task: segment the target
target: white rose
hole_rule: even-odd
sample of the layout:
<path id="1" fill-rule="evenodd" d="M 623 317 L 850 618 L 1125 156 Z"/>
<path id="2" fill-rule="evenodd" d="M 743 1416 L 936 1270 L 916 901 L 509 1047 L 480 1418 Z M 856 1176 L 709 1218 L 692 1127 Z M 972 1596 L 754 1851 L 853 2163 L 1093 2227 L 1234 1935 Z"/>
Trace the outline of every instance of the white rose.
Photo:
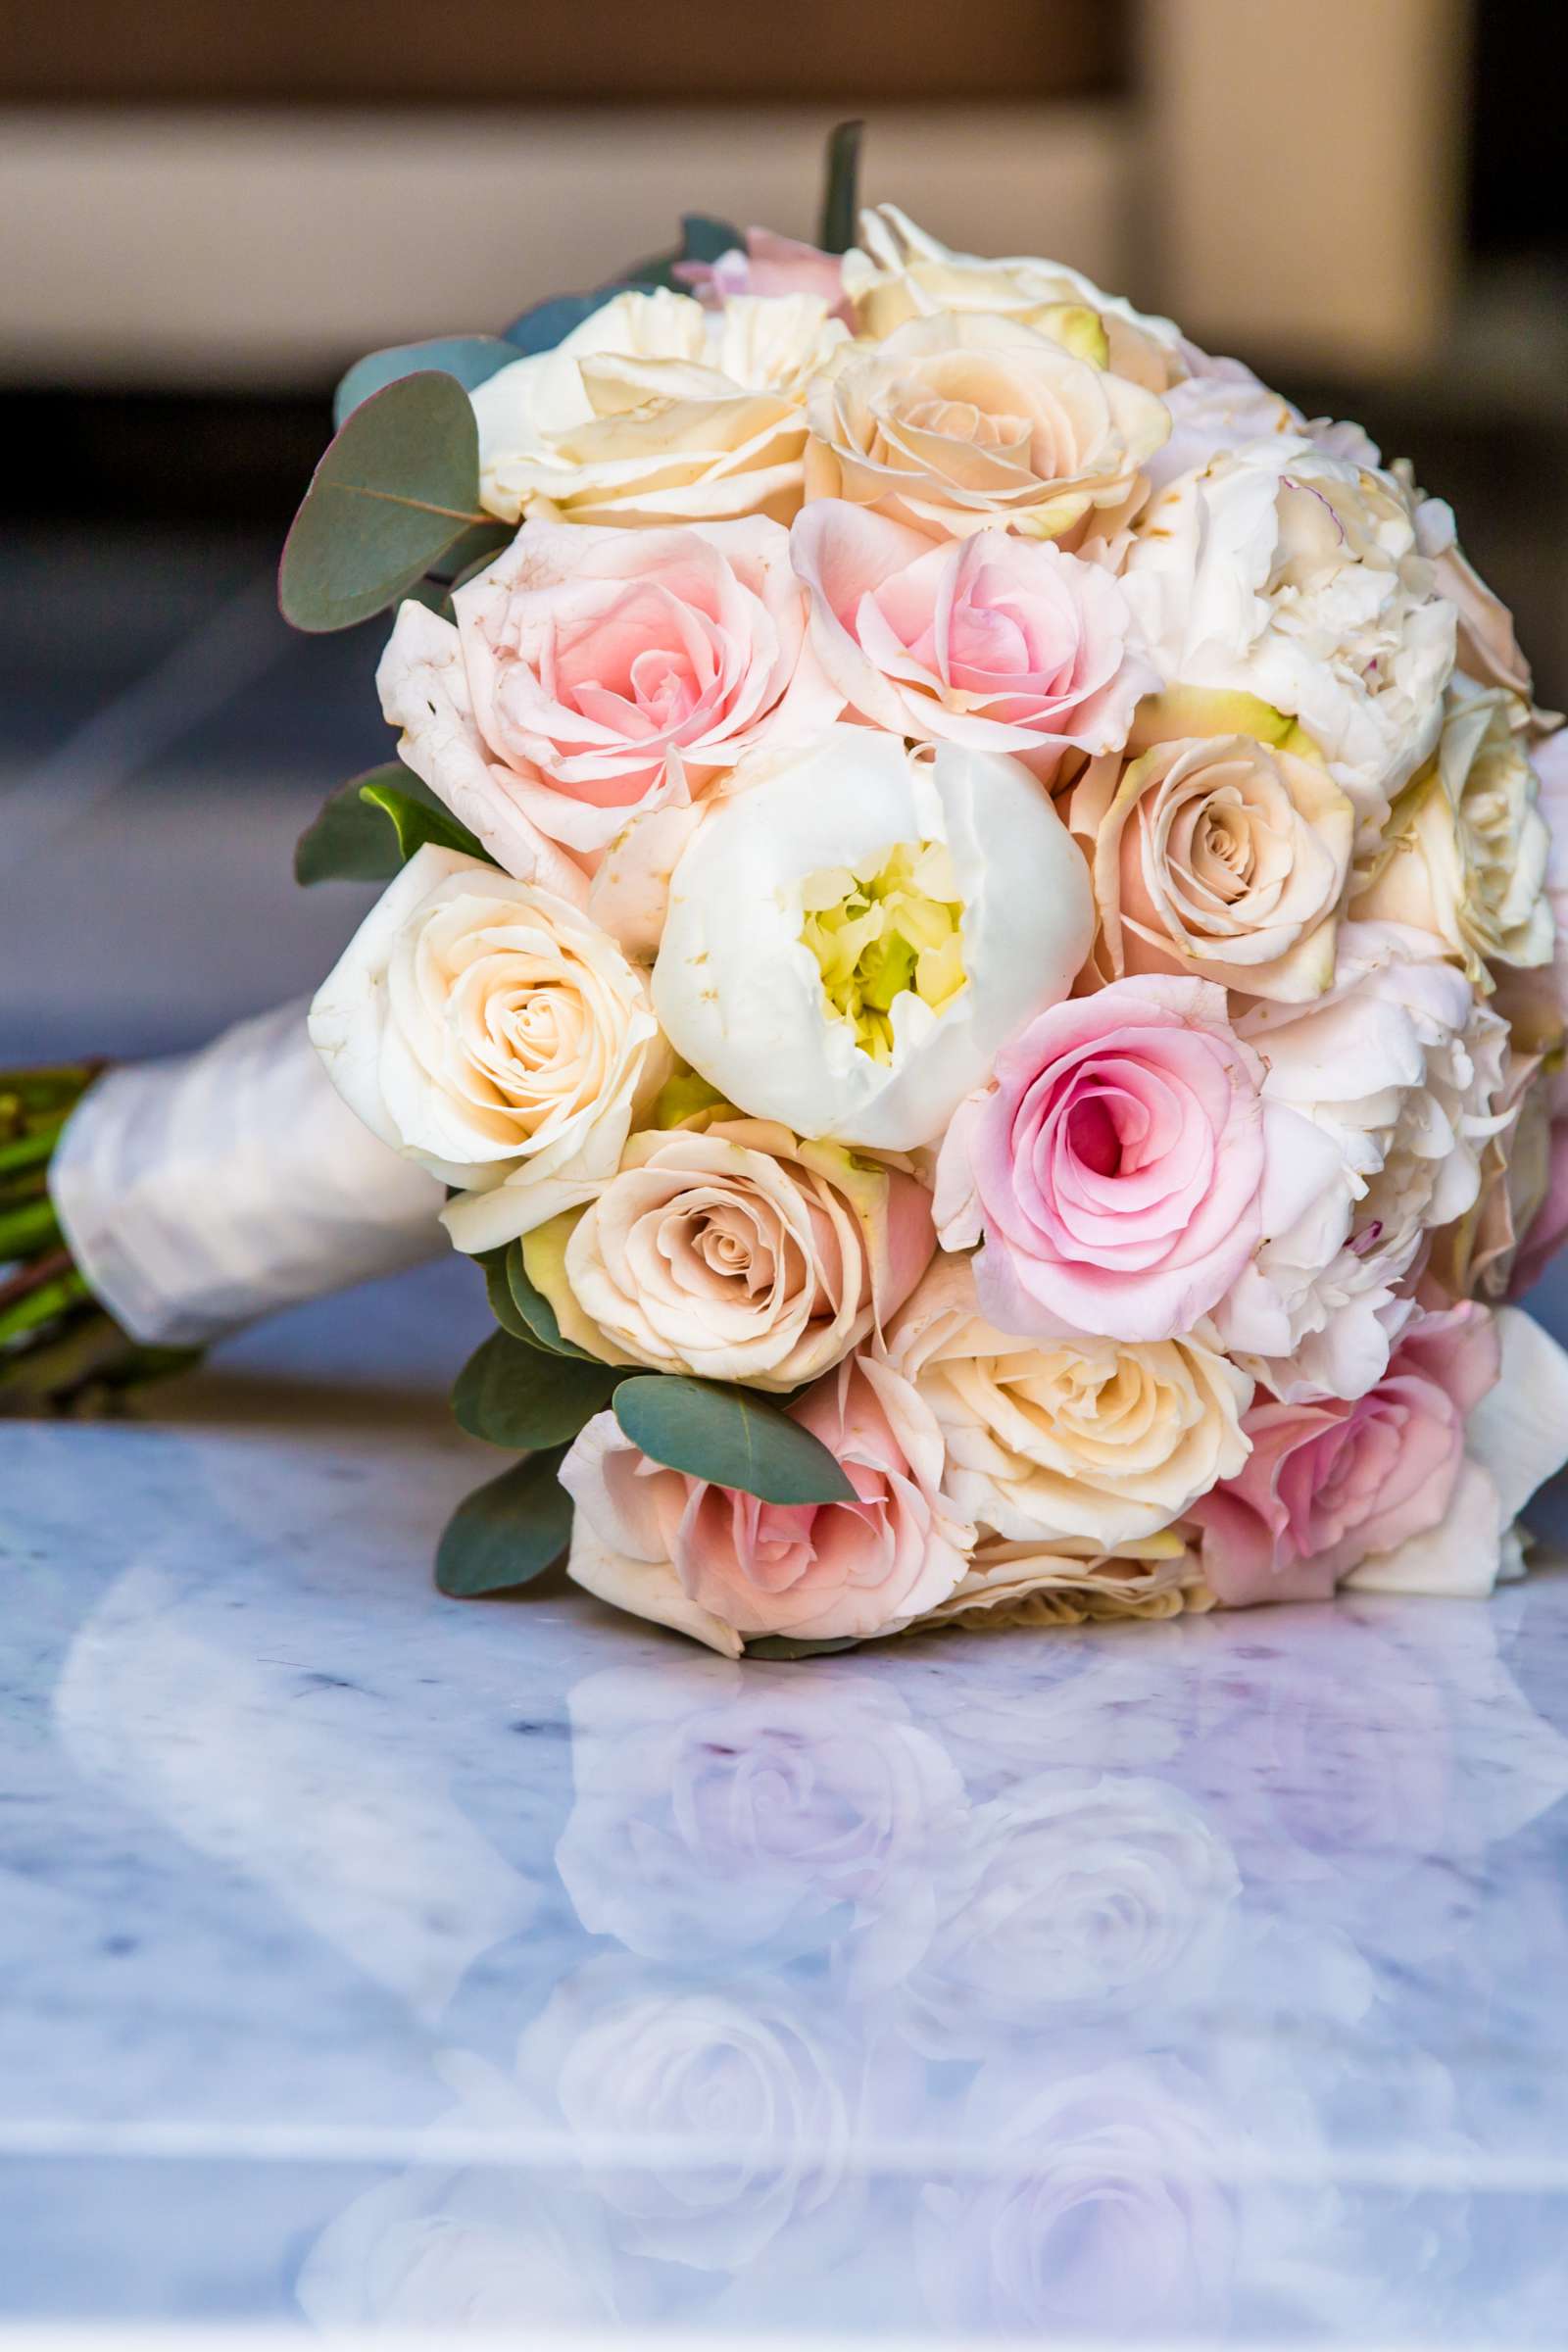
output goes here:
<path id="1" fill-rule="evenodd" d="M 663 289 L 616 295 L 549 352 L 523 357 L 488 378 L 471 395 L 478 425 L 481 505 L 504 520 L 515 520 L 544 503 L 574 521 L 625 524 L 668 523 L 762 514 L 787 523 L 801 505 L 805 385 L 848 333 L 815 296 L 734 297 L 715 311 Z"/>
<path id="2" fill-rule="evenodd" d="M 1191 1338 L 1141 1344 L 1084 1339 L 1058 1343 L 1011 1339 L 985 1321 L 976 1304 L 970 1260 L 946 1257 L 937 1261 L 898 1318 L 888 1339 L 889 1358 L 914 1385 L 941 1426 L 949 1454 L 945 1487 L 961 1515 L 1015 1543 L 1084 1538 L 1102 1551 L 1163 1530 L 1215 1482 L 1239 1471 L 1250 1449 L 1239 1423 L 1252 1396 L 1252 1382 L 1215 1350 Z"/>
<path id="3" fill-rule="evenodd" d="M 1539 806 L 1540 781 L 1525 751 L 1522 705 L 1504 689 L 1483 690 L 1456 676 L 1450 691 L 1439 753 L 1396 804 L 1378 858 L 1353 906 L 1361 918 L 1406 923 L 1433 933 L 1462 965 L 1470 984 L 1489 994 L 1494 985 L 1489 962 L 1534 969 L 1552 961 L 1555 926 L 1546 888 L 1551 837 Z"/>
<path id="4" fill-rule="evenodd" d="M 615 1168 L 635 1113 L 662 1080 L 668 1065 L 643 980 L 609 938 L 567 902 L 458 853 L 426 845 L 388 887 L 315 998 L 310 1033 L 339 1093 L 371 1131 L 462 1192 L 443 1215 L 459 1249 L 486 1250 L 591 1198 Z"/>
<path id="5" fill-rule="evenodd" d="M 1310 1006 L 1258 1005 L 1237 1025 L 1264 1058 L 1265 1166 L 1262 1248 L 1215 1315 L 1222 1344 L 1286 1402 L 1314 1396 L 1360 1396 L 1379 1380 L 1413 1302 L 1399 1291 L 1428 1232 L 1465 1214 L 1477 1197 L 1486 1144 L 1507 1117 L 1494 1106 L 1504 1076 L 1508 1030 L 1425 934 L 1398 926 L 1356 922 L 1342 927 L 1339 978 L 1331 994 Z"/>
<path id="6" fill-rule="evenodd" d="M 911 319 L 881 344 L 847 344 L 814 378 L 808 397 L 807 495 L 871 506 L 930 536 L 961 536 L 996 526 L 1076 547 L 1086 536 L 1104 538 L 1118 530 L 1146 495 L 1142 466 L 1169 435 L 1169 416 L 1158 397 L 1020 322 L 988 315 L 945 315 Z"/>
<path id="7" fill-rule="evenodd" d="M 652 991 L 662 1023 L 675 1048 L 729 1102 L 801 1134 L 901 1152 L 935 1142 L 965 1094 L 989 1079 L 997 1052 L 1034 1013 L 1065 996 L 1091 943 L 1093 903 L 1082 859 L 1039 785 L 1017 761 L 947 744 L 909 753 L 898 738 L 861 726 L 837 726 L 813 743 L 743 764 L 732 796 L 713 805 L 676 869 Z"/>
<path id="8" fill-rule="evenodd" d="M 990 260 L 954 251 L 918 227 L 893 205 L 881 205 L 860 214 L 860 244 L 843 256 L 843 286 L 862 333 L 881 339 L 910 318 L 976 312 L 1015 319 L 1048 332 L 1062 330 L 1065 313 L 1086 310 L 1096 313 L 1105 333 L 1109 365 L 1121 375 L 1158 393 L 1187 371 L 1179 330 L 1169 319 L 1137 312 L 1123 297 L 1106 294 L 1085 275 L 1057 262 L 1020 256 Z"/>
<path id="9" fill-rule="evenodd" d="M 866 1160 L 833 1144 L 804 1142 L 773 1122 L 712 1117 L 699 1126 L 634 1135 L 625 1147 L 619 1170 L 565 1234 L 554 1226 L 530 1237 L 527 1264 L 569 1336 L 607 1359 L 788 1392 L 829 1370 L 903 1303 L 936 1250 L 929 1195 L 908 1171 Z"/>
<path id="10" fill-rule="evenodd" d="M 1419 552 L 1408 505 L 1391 477 L 1326 454 L 1306 438 L 1286 435 L 1256 442 L 1179 478 L 1149 504 L 1138 523 L 1123 582 L 1155 662 L 1169 684 L 1247 691 L 1300 722 L 1356 807 L 1364 846 L 1375 845 L 1391 800 L 1436 746 L 1454 647 L 1454 610 L 1437 594 L 1431 566 Z"/>

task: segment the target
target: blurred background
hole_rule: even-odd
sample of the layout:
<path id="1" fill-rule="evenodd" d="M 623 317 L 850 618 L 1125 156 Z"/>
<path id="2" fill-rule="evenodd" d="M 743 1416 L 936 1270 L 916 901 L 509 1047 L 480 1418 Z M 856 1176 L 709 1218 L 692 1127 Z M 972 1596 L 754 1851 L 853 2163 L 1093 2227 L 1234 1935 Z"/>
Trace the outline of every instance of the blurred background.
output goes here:
<path id="1" fill-rule="evenodd" d="M 365 903 L 352 888 L 293 889 L 290 844 L 325 791 L 391 753 L 370 685 L 382 625 L 314 642 L 289 637 L 273 612 L 272 565 L 288 518 L 326 438 L 332 381 L 359 352 L 417 335 L 496 326 L 547 292 L 592 285 L 673 235 L 683 207 L 809 234 L 827 127 L 847 112 L 865 116 L 864 184 L 961 248 L 1057 255 L 1254 365 L 1311 412 L 1351 413 L 1455 505 L 1471 557 L 1516 610 L 1545 702 L 1568 702 L 1568 234 L 1554 74 L 1559 6 L 1512 0 L 998 0 L 956 17 L 948 0 L 797 0 L 772 12 L 716 0 L 162 0 L 154 10 L 87 0 L 50 11 L 10 0 L 0 15 L 0 403 L 10 514 L 0 585 L 0 1054 L 132 1053 L 196 1042 L 232 1017 L 315 984 Z"/>

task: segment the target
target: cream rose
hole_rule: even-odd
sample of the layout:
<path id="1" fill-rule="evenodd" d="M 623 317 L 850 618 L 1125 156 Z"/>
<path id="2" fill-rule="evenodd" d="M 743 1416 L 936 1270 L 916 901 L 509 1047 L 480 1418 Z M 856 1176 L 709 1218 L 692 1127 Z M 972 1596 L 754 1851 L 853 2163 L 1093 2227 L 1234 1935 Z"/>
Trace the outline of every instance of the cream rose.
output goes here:
<path id="1" fill-rule="evenodd" d="M 1106 1553 L 1088 1541 L 1015 1542 L 984 1535 L 971 1556 L 966 1574 L 951 1595 L 919 1621 L 921 1626 L 955 1625 L 969 1631 L 1009 1626 L 1059 1627 L 1131 1618 L 1162 1620 L 1187 1612 L 1200 1613 L 1213 1606 L 1213 1596 L 1202 1581 L 1198 1551 L 1170 1530 Z"/>
<path id="2" fill-rule="evenodd" d="M 808 389 L 808 498 L 837 497 L 878 509 L 929 535 L 961 536 L 995 525 L 1070 545 L 1118 529 L 1145 493 L 1141 466 L 1168 437 L 1170 416 L 1158 397 L 1019 321 L 979 314 L 914 318 L 875 347 L 857 342 L 836 353 Z"/>
<path id="3" fill-rule="evenodd" d="M 607 1359 L 783 1391 L 797 1388 L 834 1366 L 907 1298 L 936 1250 L 928 1195 L 913 1176 L 830 1144 L 803 1142 L 781 1125 L 734 1117 L 712 1119 L 703 1128 L 638 1134 L 626 1145 L 619 1172 L 580 1216 L 531 1235 L 526 1254 L 529 1273 L 553 1302 L 566 1334 Z"/>
<path id="4" fill-rule="evenodd" d="M 426 845 L 391 883 L 314 1000 L 309 1032 L 338 1092 L 372 1132 L 461 1191 L 442 1213 L 456 1246 L 468 1251 L 488 1250 L 587 1199 L 612 1174 L 636 1113 L 669 1067 L 643 979 L 610 939 L 569 903 L 453 851 Z"/>
<path id="5" fill-rule="evenodd" d="M 1371 879 L 1355 901 L 1355 913 L 1362 918 L 1406 923 L 1434 934 L 1483 994 L 1493 991 L 1492 961 L 1530 969 L 1551 962 L 1556 929 L 1546 888 L 1550 834 L 1538 806 L 1540 783 L 1524 748 L 1522 706 L 1504 689 L 1479 690 L 1455 677 L 1438 754 L 1396 803 Z"/>
<path id="6" fill-rule="evenodd" d="M 1204 703 L 1220 717 L 1237 705 L 1235 733 L 1173 735 L 1123 763 L 1113 757 L 1095 760 L 1072 794 L 1069 822 L 1090 851 L 1106 978 L 1153 972 L 1196 974 L 1247 994 L 1286 1001 L 1314 999 L 1332 984 L 1338 922 L 1350 868 L 1355 811 L 1299 731 L 1264 706 L 1252 706 L 1272 741 L 1248 730 L 1250 697 L 1174 696 L 1176 727 L 1202 718 Z M 1141 713 L 1137 742 L 1150 734 Z"/>
<path id="7" fill-rule="evenodd" d="M 1192 1338 L 1138 1344 L 1087 1338 L 1056 1342 L 1010 1338 L 986 1321 L 977 1305 L 970 1260 L 945 1257 L 934 1266 L 894 1325 L 888 1341 L 889 1361 L 913 1384 L 942 1429 L 949 1455 L 945 1489 L 961 1514 L 1012 1543 L 1083 1538 L 1103 1551 L 1164 1530 L 1218 1480 L 1236 1474 L 1250 1450 L 1239 1425 L 1252 1396 L 1252 1382 L 1212 1348 Z"/>
<path id="8" fill-rule="evenodd" d="M 1158 393 L 1187 373 L 1181 337 L 1173 321 L 1138 312 L 1121 297 L 1106 294 L 1085 275 L 1057 262 L 1022 256 L 989 260 L 952 250 L 920 229 L 893 205 L 881 205 L 860 215 L 860 244 L 843 257 L 843 288 L 862 334 L 883 338 L 911 318 L 977 312 L 1015 319 L 1049 333 L 1070 330 L 1073 313 L 1094 312 L 1105 338 L 1109 363 L 1118 374 Z"/>
<path id="9" fill-rule="evenodd" d="M 662 291 L 621 293 L 588 318 L 554 350 L 521 358 L 486 380 L 471 395 L 478 426 L 481 505 L 504 520 L 514 521 L 544 504 L 573 521 L 647 525 L 763 514 L 787 523 L 801 503 L 805 385 L 848 334 L 818 296 L 738 297 L 711 311 L 687 296 Z"/>
<path id="10" fill-rule="evenodd" d="M 1503 688 L 1517 699 L 1514 717 L 1534 734 L 1551 732 L 1562 724 L 1561 714 L 1535 708 L 1532 666 L 1518 644 L 1512 613 L 1470 564 L 1459 543 L 1453 511 L 1444 499 L 1425 495 L 1414 486 L 1408 461 L 1396 461 L 1393 470 L 1408 490 L 1414 504 L 1414 525 L 1420 551 L 1431 561 L 1440 593 L 1454 607 L 1457 614 L 1457 665 L 1468 677 L 1484 686 Z"/>

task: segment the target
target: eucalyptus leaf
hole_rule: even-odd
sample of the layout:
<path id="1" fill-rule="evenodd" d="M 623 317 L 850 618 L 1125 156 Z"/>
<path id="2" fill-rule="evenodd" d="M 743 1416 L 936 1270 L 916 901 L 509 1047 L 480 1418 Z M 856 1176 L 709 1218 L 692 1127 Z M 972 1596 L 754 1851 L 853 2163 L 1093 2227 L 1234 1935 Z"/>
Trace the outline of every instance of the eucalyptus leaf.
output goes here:
<path id="1" fill-rule="evenodd" d="M 566 335 L 619 293 L 629 289 L 623 280 L 587 293 L 554 296 L 528 309 L 504 330 L 504 340 L 513 347 L 514 356 L 529 356 L 556 349 Z"/>
<path id="2" fill-rule="evenodd" d="M 515 348 L 493 334 L 437 338 L 377 350 L 358 360 L 341 378 L 334 396 L 334 430 L 367 399 L 389 384 L 416 371 L 435 370 L 448 374 L 469 391 L 518 357 Z"/>
<path id="3" fill-rule="evenodd" d="M 428 787 L 401 763 L 389 763 L 352 781 L 331 796 L 296 844 L 294 862 L 295 881 L 307 886 L 325 880 L 383 882 L 393 878 L 422 840 L 435 840 L 478 858 L 486 856 L 477 841 L 452 817 Z"/>
<path id="4" fill-rule="evenodd" d="M 484 1253 L 478 1258 L 484 1277 L 489 1306 L 499 1326 L 513 1338 L 525 1344 L 536 1344 L 530 1328 L 520 1315 L 513 1298 L 507 1275 L 508 1249 L 503 1247 Z"/>
<path id="5" fill-rule="evenodd" d="M 826 253 L 844 254 L 855 242 L 858 202 L 859 155 L 864 126 L 861 120 L 848 120 L 837 124 L 829 135 L 826 150 L 824 183 L 817 242 Z"/>
<path id="6" fill-rule="evenodd" d="M 512 1242 L 506 1253 L 506 1279 L 513 1307 L 535 1345 L 552 1353 L 591 1363 L 599 1360 L 563 1335 L 555 1310 L 546 1297 L 532 1282 L 526 1270 L 522 1242 Z"/>
<path id="7" fill-rule="evenodd" d="M 533 1453 L 467 1496 L 453 1515 L 441 1537 L 436 1555 L 435 1580 L 441 1592 L 455 1597 L 471 1597 L 520 1588 L 544 1572 L 561 1557 L 570 1537 L 571 1501 L 558 1482 L 562 1448 Z"/>
<path id="8" fill-rule="evenodd" d="M 852 1637 L 828 1638 L 814 1640 L 790 1636 L 767 1636 L 749 1641 L 745 1645 L 743 1654 L 748 1658 L 783 1662 L 794 1662 L 860 1647 L 859 1639 Z"/>
<path id="9" fill-rule="evenodd" d="M 493 1445 L 517 1450 L 566 1444 L 610 1399 L 619 1375 L 611 1367 L 585 1360 L 578 1362 L 546 1352 L 500 1330 L 478 1348 L 459 1376 L 451 1397 L 455 1416 L 465 1431 Z"/>
<path id="10" fill-rule="evenodd" d="M 757 1395 L 744 1389 L 674 1375 L 625 1377 L 614 1393 L 614 1414 L 623 1434 L 653 1459 L 688 1475 L 758 1495 L 760 1499 L 783 1506 L 856 1500 L 855 1490 L 833 1454 L 812 1435 Z"/>
<path id="11" fill-rule="evenodd" d="M 485 568 L 512 543 L 516 534 L 516 526 L 498 522 L 492 518 L 481 524 L 472 525 L 436 559 L 431 568 L 432 577 L 447 585 L 460 585 Z"/>
<path id="12" fill-rule="evenodd" d="M 288 533 L 279 569 L 279 604 L 285 619 L 304 631 L 321 633 L 353 625 L 391 606 L 470 527 L 491 521 L 478 508 L 478 430 L 468 394 L 451 375 L 423 369 L 388 384 L 355 409 L 324 453 Z"/>

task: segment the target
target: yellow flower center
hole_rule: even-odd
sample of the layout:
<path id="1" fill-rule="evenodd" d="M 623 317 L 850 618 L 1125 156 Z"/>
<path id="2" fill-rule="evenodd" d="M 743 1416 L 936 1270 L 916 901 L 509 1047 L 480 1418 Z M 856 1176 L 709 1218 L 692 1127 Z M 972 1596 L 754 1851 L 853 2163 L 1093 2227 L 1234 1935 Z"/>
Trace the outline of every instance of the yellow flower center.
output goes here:
<path id="1" fill-rule="evenodd" d="M 898 996 L 910 992 L 939 1014 L 966 984 L 962 953 L 962 907 L 948 848 L 941 842 L 898 843 L 875 871 L 863 875 L 843 867 L 824 869 L 807 878 L 804 890 L 805 922 L 800 937 L 816 958 L 830 1011 L 852 1027 L 858 1048 L 880 1064 L 892 1061 L 894 1040 L 891 1010 Z"/>

